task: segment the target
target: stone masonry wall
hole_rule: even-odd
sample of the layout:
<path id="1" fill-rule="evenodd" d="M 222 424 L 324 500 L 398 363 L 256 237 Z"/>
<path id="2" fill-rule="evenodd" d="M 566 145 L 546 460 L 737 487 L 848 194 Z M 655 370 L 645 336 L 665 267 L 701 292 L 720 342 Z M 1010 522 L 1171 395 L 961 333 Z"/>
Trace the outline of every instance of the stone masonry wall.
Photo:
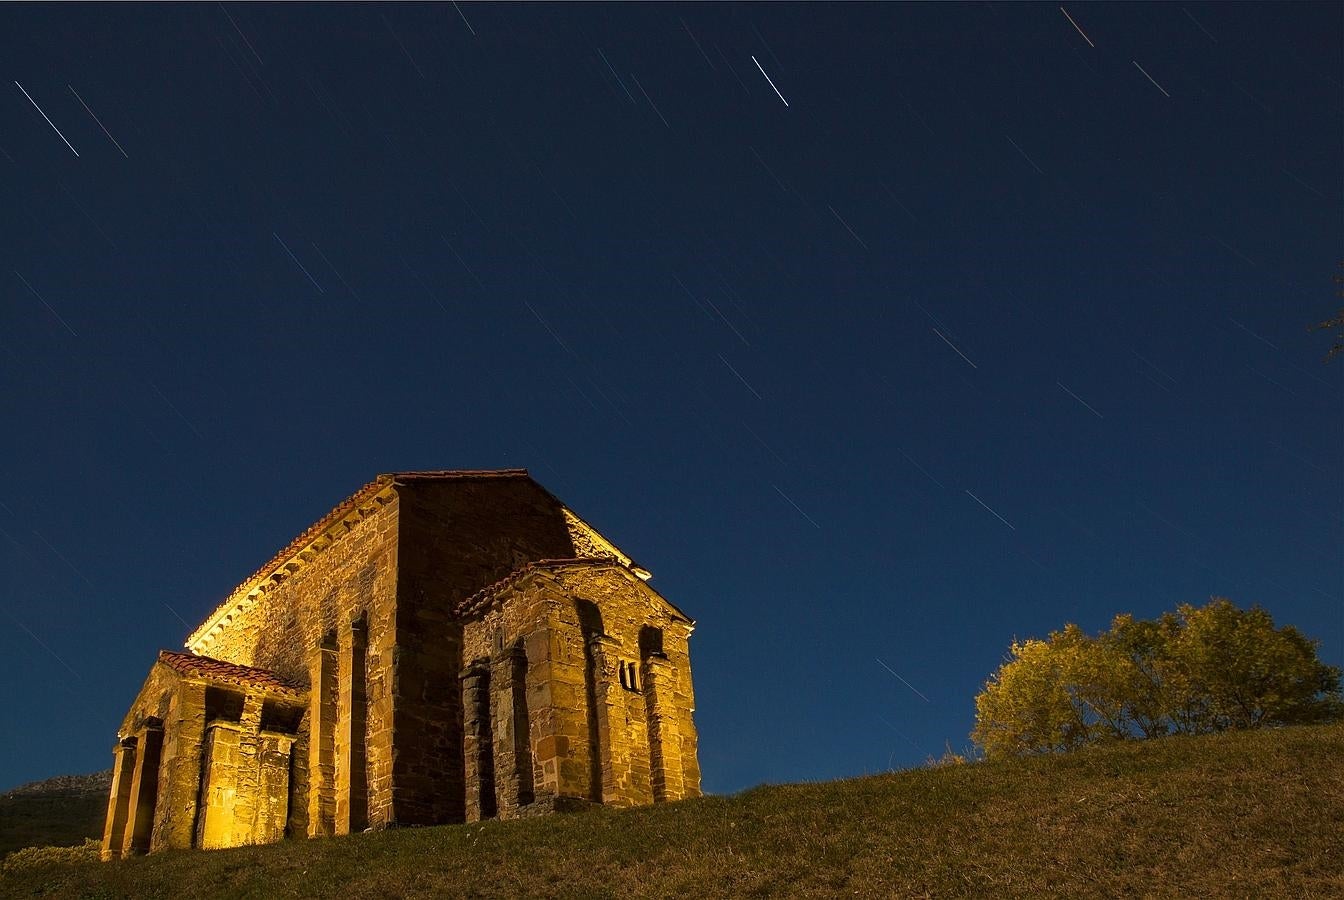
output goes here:
<path id="1" fill-rule="evenodd" d="M 336 724 L 352 721 L 349 703 L 356 697 L 366 706 L 362 726 L 353 732 L 334 728 L 325 762 L 315 757 L 323 748 L 308 740 L 293 752 L 305 751 L 304 780 L 295 779 L 291 807 L 311 808 L 308 792 L 326 789 L 336 797 L 348 797 L 352 783 L 362 790 L 367 811 L 355 810 L 354 821 L 380 827 L 392 821 L 393 650 L 396 640 L 396 611 L 398 502 L 390 490 L 381 505 L 372 502 L 362 518 L 337 527 L 346 533 L 322 551 L 310 553 L 289 576 L 269 587 L 263 596 L 234 616 L 231 622 L 197 650 L 203 655 L 273 671 L 290 682 L 310 688 L 310 702 L 317 703 L 318 691 L 311 690 L 314 670 L 320 666 L 320 643 L 330 635 L 336 640 L 338 660 L 344 654 L 346 683 L 337 688 L 346 705 L 336 711 Z M 355 637 L 350 623 L 364 617 L 362 690 L 352 691 L 349 682 Z M 312 733 L 314 714 L 310 708 L 303 727 L 305 738 Z M 309 816 L 308 833 L 321 833 L 321 824 Z M 350 814 L 346 809 L 345 827 L 349 828 Z"/>
<path id="2" fill-rule="evenodd" d="M 197 813 L 201 747 L 204 737 L 205 720 L 204 685 L 186 682 L 178 689 L 165 718 L 165 739 L 162 753 L 158 792 L 150 850 L 190 847 Z"/>
<path id="3" fill-rule="evenodd" d="M 533 805 L 551 808 L 559 801 L 590 802 L 627 806 L 699 795 L 699 781 L 687 641 L 691 626 L 652 591 L 624 571 L 577 565 L 537 571 L 502 592 L 500 598 L 477 618 L 467 623 L 463 631 L 464 693 L 470 698 L 487 666 L 492 676 L 501 669 L 493 662 L 510 654 L 524 654 L 527 676 L 525 696 Z M 493 772 L 468 757 L 465 768 L 467 798 L 480 796 L 483 778 L 492 778 L 498 816 L 528 814 L 500 768 L 511 760 L 498 748 L 508 744 L 501 715 L 473 717 L 468 723 L 468 742 L 487 736 L 495 746 Z M 496 706 L 507 700 L 495 676 L 488 679 L 491 702 Z M 471 820 L 485 816 L 485 804 L 469 800 L 466 812 Z"/>
<path id="4" fill-rule="evenodd" d="M 294 736 L 258 729 L 259 717 L 246 707 L 239 722 L 214 721 L 207 728 L 203 752 L 200 789 L 202 802 L 195 838 L 195 846 L 210 849 L 277 842 L 285 836 L 290 805 L 291 755 Z"/>
<path id="5" fill-rule="evenodd" d="M 284 836 L 292 803 L 290 788 L 292 774 L 304 771 L 290 764 L 290 749 L 297 737 L 292 731 L 301 714 L 302 697 L 275 697 L 237 685 L 217 686 L 181 674 L 161 662 L 153 666 L 145 684 L 121 725 L 102 852 L 106 860 L 136 853 L 197 846 L 218 847 L 275 841 Z M 267 730 L 270 726 L 286 728 L 286 733 Z"/>
<path id="6" fill-rule="evenodd" d="M 104 836 L 103 858 L 118 858 L 126 853 L 137 819 L 150 826 L 137 848 L 140 852 L 171 847 L 190 847 L 198 797 L 197 788 L 204 723 L 203 687 L 195 684 L 183 684 L 179 675 L 156 663 L 118 731 L 130 753 L 117 763 Z M 145 772 L 145 751 L 148 735 L 147 726 L 163 735 L 155 772 Z"/>
<path id="7" fill-rule="evenodd" d="M 610 747 L 603 763 L 603 803 L 619 805 L 631 805 L 700 795 L 700 781 L 688 641 L 692 626 L 643 582 L 612 570 L 576 566 L 560 570 L 558 576 L 567 595 L 594 604 L 601 613 L 603 629 L 609 640 L 602 643 L 600 656 L 607 683 L 607 723 Z M 653 759 L 648 724 L 661 720 L 668 724 L 662 730 L 672 739 L 669 747 L 659 749 L 663 757 L 680 769 L 681 787 L 655 798 L 650 784 Z M 645 628 L 657 629 L 661 637 L 661 655 L 653 655 L 640 642 Z M 651 710 L 646 669 L 651 658 L 664 683 L 653 685 L 655 708 Z M 623 663 L 634 674 L 622 681 L 620 668 Z M 573 625 L 564 617 L 567 632 L 573 635 Z"/>
<path id="8" fill-rule="evenodd" d="M 547 645 L 555 593 L 532 579 L 526 586 L 508 593 L 508 602 L 493 606 L 482 618 L 464 624 L 464 667 L 488 673 L 481 712 L 465 729 L 465 738 L 473 748 L 484 739 L 493 746 L 489 763 L 481 764 L 468 753 L 465 768 L 467 798 L 466 820 L 473 821 L 497 815 L 508 818 L 518 814 L 520 806 L 557 794 L 555 772 L 544 774 L 535 761 L 536 740 L 554 731 L 551 707 L 554 703 L 581 703 L 582 691 L 555 682 L 548 652 L 538 652 L 538 647 Z M 517 707 L 525 709 L 526 731 L 518 733 L 522 718 Z M 493 803 L 474 802 L 482 793 L 493 798 Z M 527 748 L 525 760 L 518 759 L 519 744 Z M 523 763 L 533 770 L 524 776 L 517 769 Z M 518 691 L 514 682 L 520 673 L 523 683 Z M 464 681 L 464 690 L 469 691 L 475 686 Z"/>
<path id="9" fill-rule="evenodd" d="M 395 772 L 396 822 L 403 824 L 430 824 L 463 821 L 466 812 L 461 675 L 465 661 L 461 648 L 462 628 L 450 612 L 458 602 L 534 560 L 571 557 L 575 551 L 561 506 L 529 479 L 519 477 L 434 482 L 420 481 L 399 487 L 401 546 L 398 597 L 398 650 L 395 662 L 397 755 Z"/>

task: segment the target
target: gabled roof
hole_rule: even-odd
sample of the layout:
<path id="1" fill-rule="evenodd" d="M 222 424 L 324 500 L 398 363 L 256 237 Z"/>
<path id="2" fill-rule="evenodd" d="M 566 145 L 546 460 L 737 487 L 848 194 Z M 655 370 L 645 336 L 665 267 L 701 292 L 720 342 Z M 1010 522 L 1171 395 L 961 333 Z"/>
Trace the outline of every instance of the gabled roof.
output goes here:
<path id="1" fill-rule="evenodd" d="M 301 697 L 305 692 L 302 687 L 292 684 L 271 671 L 237 664 L 197 655 L 161 650 L 157 660 L 182 675 L 217 683 L 224 683 L 288 696 Z"/>
<path id="2" fill-rule="evenodd" d="M 676 606 L 647 584 L 644 578 L 631 568 L 607 558 L 575 558 L 542 560 L 530 562 L 501 579 L 459 602 L 453 609 L 453 614 L 457 619 L 469 618 L 485 610 L 500 596 L 540 572 L 583 568 L 597 570 L 608 570 L 618 573 L 667 606 L 677 616 L 693 626 L 694 621 Z"/>
<path id="3" fill-rule="evenodd" d="M 239 604 L 240 600 L 269 578 L 281 567 L 346 517 L 374 501 L 379 494 L 396 484 L 425 481 L 474 480 L 530 478 L 527 469 L 503 469 L 499 470 L 440 470 L 399 472 L 382 474 L 339 503 L 324 516 L 291 541 L 255 572 L 233 589 L 220 605 L 187 637 L 186 646 L 191 647 L 212 630 L 217 621 Z"/>
<path id="4" fill-rule="evenodd" d="M 239 585 L 229 596 L 235 596 L 258 580 L 265 577 L 346 515 L 365 503 L 385 488 L 393 484 L 419 481 L 476 480 L 507 478 L 530 478 L 527 469 L 506 469 L 502 470 L 445 470 L 384 473 L 338 504 L 333 509 L 276 553 L 273 557 Z"/>

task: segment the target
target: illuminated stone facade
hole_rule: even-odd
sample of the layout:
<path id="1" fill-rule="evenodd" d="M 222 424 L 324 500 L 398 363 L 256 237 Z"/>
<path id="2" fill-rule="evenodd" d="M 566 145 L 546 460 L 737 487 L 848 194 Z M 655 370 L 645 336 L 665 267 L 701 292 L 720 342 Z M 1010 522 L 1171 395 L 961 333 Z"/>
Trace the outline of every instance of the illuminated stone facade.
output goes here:
<path id="1" fill-rule="evenodd" d="M 520 470 L 488 472 L 416 472 L 381 476 L 332 510 L 242 584 L 187 640 L 188 653 L 162 651 L 120 728 L 102 850 L 104 860 L 166 848 L 216 848 L 389 827 L 515 817 L 600 804 L 627 806 L 698 796 L 700 787 L 688 642 L 693 622 L 646 584 L 649 574 Z"/>

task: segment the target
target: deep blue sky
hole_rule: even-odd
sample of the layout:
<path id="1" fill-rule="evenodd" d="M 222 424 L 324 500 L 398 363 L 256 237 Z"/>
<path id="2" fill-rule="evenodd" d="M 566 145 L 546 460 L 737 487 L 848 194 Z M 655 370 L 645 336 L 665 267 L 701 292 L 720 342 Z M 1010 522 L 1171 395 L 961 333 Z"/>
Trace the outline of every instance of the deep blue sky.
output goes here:
<path id="1" fill-rule="evenodd" d="M 1343 5 L 1069 5 L 1082 36 L 1056 5 L 514 6 L 15 6 L 0 7 L 0 430 L 0 656 L 5 663 L 0 785 L 108 766 L 115 729 L 159 648 L 174 648 L 240 579 L 333 505 L 381 471 L 522 466 L 655 573 L 654 586 L 699 620 L 692 647 L 706 790 L 904 768 L 967 743 L 976 691 L 1015 638 L 1228 596 L 1318 637 L 1326 661 L 1344 663 L 1344 360 L 1323 364 L 1328 337 L 1305 329 L 1333 312 L 1342 258 Z"/>

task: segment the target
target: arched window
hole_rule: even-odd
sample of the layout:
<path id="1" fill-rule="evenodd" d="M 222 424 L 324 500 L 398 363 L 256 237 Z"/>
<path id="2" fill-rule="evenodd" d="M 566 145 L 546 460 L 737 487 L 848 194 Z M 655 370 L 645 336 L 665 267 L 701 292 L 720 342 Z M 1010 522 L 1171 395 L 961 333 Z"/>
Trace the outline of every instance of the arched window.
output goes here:
<path id="1" fill-rule="evenodd" d="M 639 644 L 641 661 L 647 659 L 651 656 L 664 656 L 663 645 L 663 633 L 661 629 L 650 625 L 645 625 L 640 629 Z"/>

